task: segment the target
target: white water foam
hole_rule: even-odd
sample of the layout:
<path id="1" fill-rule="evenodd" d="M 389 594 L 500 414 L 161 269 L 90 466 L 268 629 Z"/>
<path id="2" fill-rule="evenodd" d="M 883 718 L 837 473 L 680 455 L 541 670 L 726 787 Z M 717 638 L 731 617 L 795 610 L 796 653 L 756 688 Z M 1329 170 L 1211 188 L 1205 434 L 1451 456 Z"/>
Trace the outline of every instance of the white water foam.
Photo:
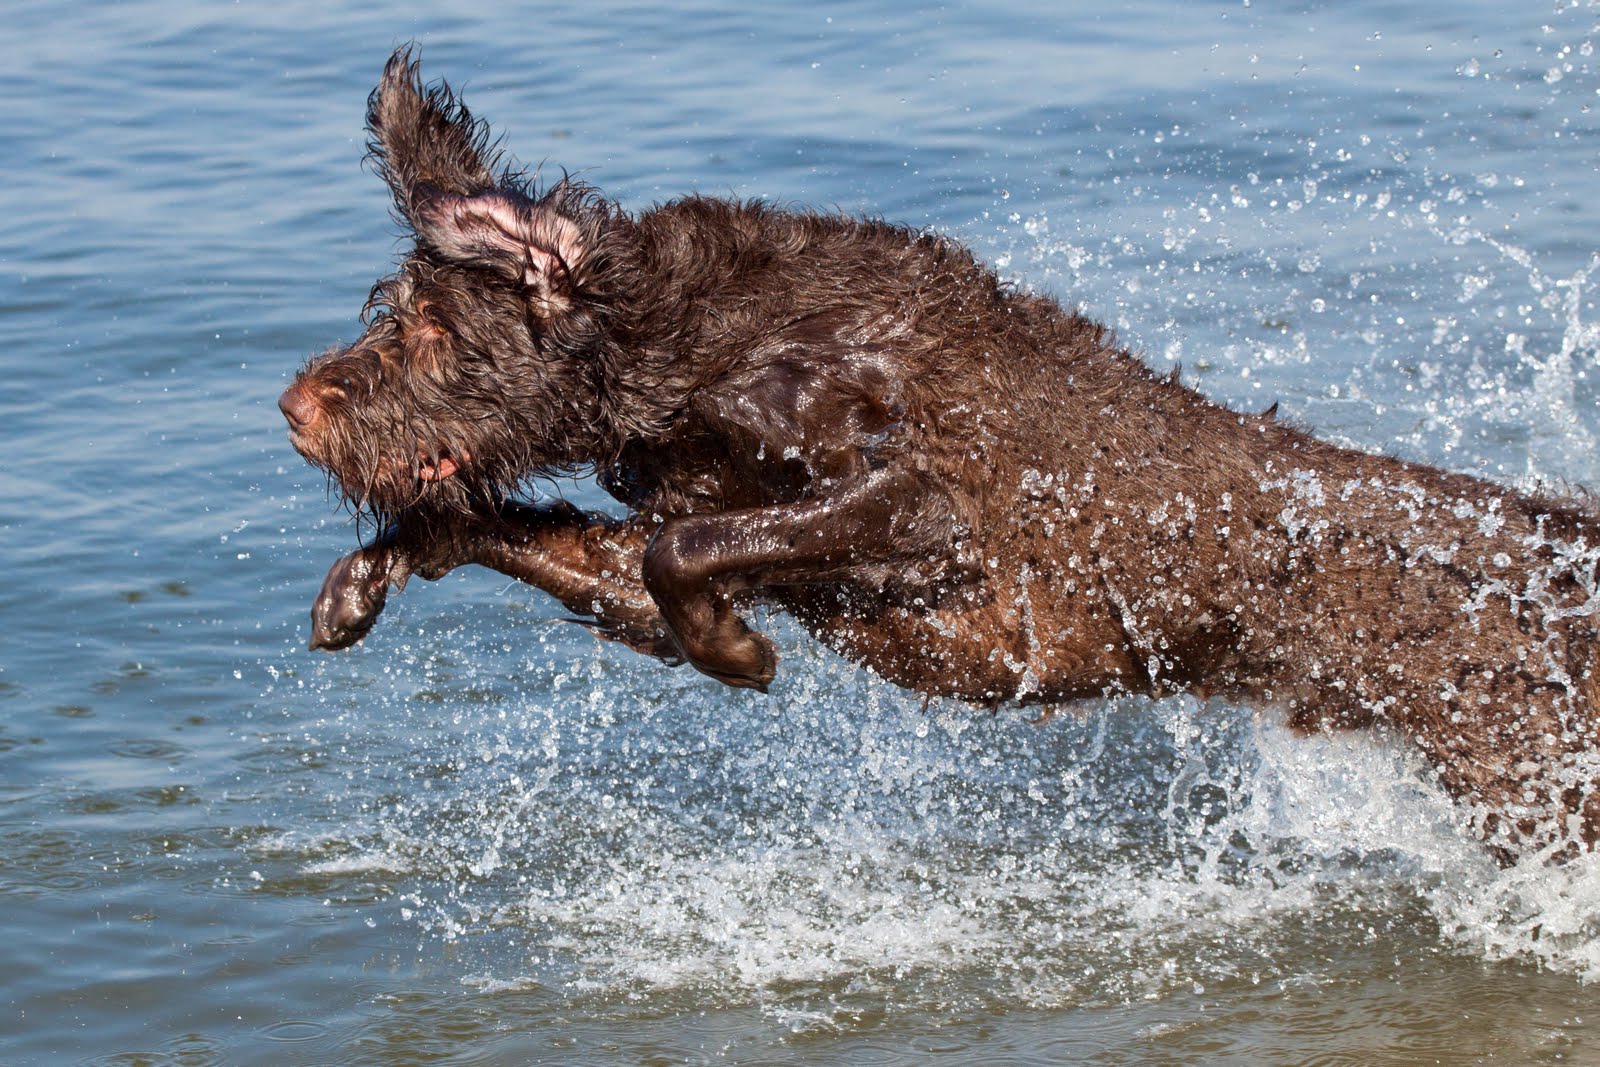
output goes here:
<path id="1" fill-rule="evenodd" d="M 670 705 L 629 708 L 628 685 L 638 673 L 599 671 L 569 704 L 532 703 L 520 714 L 463 715 L 463 775 L 386 811 L 369 866 L 416 871 L 401 899 L 402 915 L 436 938 L 495 941 L 502 964 L 470 981 L 485 988 L 562 987 L 577 995 L 652 997 L 682 993 L 794 1013 L 796 1027 L 862 999 L 949 1007 L 992 998 L 1035 1006 L 1142 997 L 1240 980 L 1290 980 L 1305 924 L 1431 942 L 1440 951 L 1537 963 L 1590 978 L 1600 974 L 1600 896 L 1595 863 L 1499 870 L 1465 827 L 1466 820 L 1402 744 L 1365 734 L 1299 737 L 1268 716 L 1186 700 L 1120 702 L 1040 727 L 949 707 L 925 718 L 912 699 L 823 654 L 807 654 L 765 708 L 689 684 Z M 604 704 L 606 730 L 566 732 L 563 717 Z M 359 853 L 313 859 L 307 872 L 369 869 Z M 503 966 L 505 944 L 522 944 L 527 966 Z"/>

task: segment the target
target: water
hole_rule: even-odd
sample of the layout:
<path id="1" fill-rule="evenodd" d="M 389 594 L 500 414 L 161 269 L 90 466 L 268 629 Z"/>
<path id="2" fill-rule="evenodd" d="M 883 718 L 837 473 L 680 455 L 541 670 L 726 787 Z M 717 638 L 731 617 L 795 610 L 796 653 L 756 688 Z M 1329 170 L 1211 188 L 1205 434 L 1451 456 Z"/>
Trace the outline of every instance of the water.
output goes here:
<path id="1" fill-rule="evenodd" d="M 1044 2 L 993 9 L 885 4 L 613 6 L 428 15 L 281 0 L 277 4 L 13 4 L 3 49 L 0 348 L 0 566 L 0 1063 L 855 1063 L 1588 1062 L 1600 1055 L 1600 865 L 1498 873 L 1396 744 L 1368 736 L 1301 741 L 1237 708 L 1129 701 L 1042 725 L 907 699 L 772 620 L 786 658 L 772 697 L 759 698 L 595 644 L 543 597 L 480 571 L 408 588 L 364 648 L 333 658 L 304 653 L 307 606 L 325 568 L 356 536 L 285 441 L 274 398 L 303 355 L 356 332 L 355 311 L 397 249 L 380 184 L 360 167 L 362 102 L 391 46 L 417 38 L 430 74 L 452 77 L 527 163 L 574 168 L 635 209 L 691 188 L 870 212 L 959 235 L 1006 273 L 1114 323 L 1124 340 L 1222 400 L 1281 412 L 1334 438 L 1517 483 L 1600 485 L 1596 311 L 1596 5 L 1138 3 L 1072 13 Z"/>

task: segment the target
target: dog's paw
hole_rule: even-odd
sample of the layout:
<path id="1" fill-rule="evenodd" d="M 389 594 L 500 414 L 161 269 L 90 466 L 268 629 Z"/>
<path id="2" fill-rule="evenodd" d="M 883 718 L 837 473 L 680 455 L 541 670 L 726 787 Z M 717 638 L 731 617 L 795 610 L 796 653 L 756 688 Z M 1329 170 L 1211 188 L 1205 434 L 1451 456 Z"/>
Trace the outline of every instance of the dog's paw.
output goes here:
<path id="1" fill-rule="evenodd" d="M 388 589 L 388 573 L 365 549 L 344 557 L 331 568 L 313 605 L 311 616 L 312 625 L 309 649 L 334 651 L 349 647 L 364 639 L 385 607 Z"/>
<path id="2" fill-rule="evenodd" d="M 775 675 L 779 658 L 774 643 L 763 635 L 746 629 L 737 637 L 720 643 L 714 660 L 691 661 L 696 668 L 730 687 L 755 689 L 765 694 Z"/>

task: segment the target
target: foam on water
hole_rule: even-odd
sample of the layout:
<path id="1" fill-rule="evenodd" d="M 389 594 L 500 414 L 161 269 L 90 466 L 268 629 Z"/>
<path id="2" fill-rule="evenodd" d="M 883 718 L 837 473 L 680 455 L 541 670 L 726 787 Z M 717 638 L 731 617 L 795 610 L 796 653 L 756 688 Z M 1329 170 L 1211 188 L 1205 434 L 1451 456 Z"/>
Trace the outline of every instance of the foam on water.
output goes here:
<path id="1" fill-rule="evenodd" d="M 601 648 L 576 672 L 546 666 L 555 696 L 449 706 L 450 730 L 403 776 L 412 782 L 345 832 L 302 853 L 305 874 L 386 871 L 401 879 L 397 909 L 424 934 L 494 958 L 467 980 L 480 989 L 551 988 L 604 1005 L 690 996 L 700 1003 L 758 1004 L 809 1030 L 870 1003 L 948 1009 L 1001 1001 L 1041 1007 L 1146 997 L 1228 983 L 1299 980 L 1307 928 L 1365 941 L 1387 937 L 1488 958 L 1519 958 L 1594 977 L 1600 902 L 1593 862 L 1498 871 L 1418 759 L 1394 740 L 1362 734 L 1299 738 L 1267 715 L 1185 699 L 1107 703 L 1045 725 L 919 702 L 810 647 L 795 629 L 779 625 L 788 671 L 768 701 L 730 698 L 709 684 Z M 414 702 L 395 698 L 380 718 L 398 732 L 420 727 Z M 397 671 L 397 695 L 437 688 L 436 667 Z M 330 719 L 329 731 L 373 729 L 371 710 Z"/>

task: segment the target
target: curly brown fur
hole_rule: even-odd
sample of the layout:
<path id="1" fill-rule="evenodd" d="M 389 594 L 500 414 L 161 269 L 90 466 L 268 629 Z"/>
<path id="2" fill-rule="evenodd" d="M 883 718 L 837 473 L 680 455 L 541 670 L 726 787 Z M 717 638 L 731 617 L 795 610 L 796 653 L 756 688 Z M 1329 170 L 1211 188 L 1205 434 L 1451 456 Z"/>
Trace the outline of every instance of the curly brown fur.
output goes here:
<path id="1" fill-rule="evenodd" d="M 979 702 L 1054 703 L 1108 693 L 1215 693 L 1281 708 L 1302 731 L 1390 723 L 1426 753 L 1450 791 L 1471 802 L 1482 833 L 1504 850 L 1593 844 L 1598 833 L 1595 661 L 1600 522 L 1585 506 L 1318 441 L 1273 417 L 1232 412 L 1144 366 L 1097 324 L 1043 297 L 1011 290 L 952 239 L 877 222 L 692 196 L 632 215 L 570 179 L 540 191 L 505 166 L 484 130 L 445 87 L 424 89 L 408 52 L 393 57 L 368 110 L 375 160 L 417 242 L 397 273 L 376 287 L 360 341 L 312 359 L 281 399 L 295 446 L 390 531 L 336 567 L 319 602 L 313 645 L 340 648 L 366 634 L 390 585 L 466 563 L 484 564 L 544 587 L 606 634 L 663 659 L 681 658 L 729 685 L 765 688 L 777 656 L 737 611 L 757 598 L 789 611 L 828 644 L 909 689 Z M 539 476 L 590 469 L 631 512 L 625 521 L 530 509 L 513 501 Z"/>

